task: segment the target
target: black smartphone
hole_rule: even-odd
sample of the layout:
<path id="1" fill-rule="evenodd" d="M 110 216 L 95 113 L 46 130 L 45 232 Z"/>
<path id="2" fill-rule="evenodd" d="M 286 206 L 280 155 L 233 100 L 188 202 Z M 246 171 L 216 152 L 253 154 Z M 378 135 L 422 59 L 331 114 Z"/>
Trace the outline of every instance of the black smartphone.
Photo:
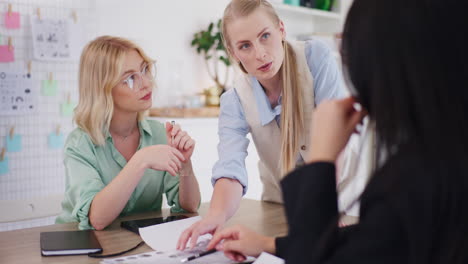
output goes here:
<path id="1" fill-rule="evenodd" d="M 126 229 L 139 235 L 139 228 L 145 227 L 153 225 L 165 223 L 173 221 L 175 221 L 188 218 L 188 216 L 182 215 L 178 215 L 176 216 L 160 217 L 156 218 L 140 219 L 136 220 L 122 221 L 121 223 L 121 227 Z"/>

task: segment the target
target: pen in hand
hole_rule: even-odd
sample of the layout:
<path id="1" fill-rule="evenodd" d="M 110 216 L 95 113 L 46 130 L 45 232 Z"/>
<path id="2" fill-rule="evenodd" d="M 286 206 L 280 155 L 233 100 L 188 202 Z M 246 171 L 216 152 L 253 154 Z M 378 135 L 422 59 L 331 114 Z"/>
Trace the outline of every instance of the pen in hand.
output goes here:
<path id="1" fill-rule="evenodd" d="M 171 140 L 171 145 L 173 146 L 174 139 L 174 135 L 173 134 Z M 175 125 L 175 121 L 171 121 L 172 129 L 173 129 Z M 171 134 L 172 134 L 172 130 L 171 129 Z"/>
<path id="2" fill-rule="evenodd" d="M 201 253 L 196 254 L 187 258 L 181 260 L 182 263 L 190 261 L 207 255 L 210 254 L 217 252 L 217 250 L 215 249 L 210 249 L 212 250 L 205 251 Z"/>

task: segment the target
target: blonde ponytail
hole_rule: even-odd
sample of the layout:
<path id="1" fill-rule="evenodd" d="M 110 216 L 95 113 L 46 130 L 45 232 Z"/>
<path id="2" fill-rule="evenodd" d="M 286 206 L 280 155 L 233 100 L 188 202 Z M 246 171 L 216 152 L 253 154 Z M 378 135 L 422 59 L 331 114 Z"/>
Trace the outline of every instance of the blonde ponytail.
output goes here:
<path id="1" fill-rule="evenodd" d="M 283 175 L 294 169 L 296 164 L 300 143 L 299 143 L 305 129 L 304 112 L 303 114 L 304 104 L 303 99 L 304 95 L 302 87 L 299 87 L 298 82 L 298 75 L 296 55 L 290 44 L 286 41 L 283 42 L 284 50 L 284 61 L 281 69 L 282 83 L 282 90 L 283 94 L 282 99 L 281 130 L 281 172 Z"/>

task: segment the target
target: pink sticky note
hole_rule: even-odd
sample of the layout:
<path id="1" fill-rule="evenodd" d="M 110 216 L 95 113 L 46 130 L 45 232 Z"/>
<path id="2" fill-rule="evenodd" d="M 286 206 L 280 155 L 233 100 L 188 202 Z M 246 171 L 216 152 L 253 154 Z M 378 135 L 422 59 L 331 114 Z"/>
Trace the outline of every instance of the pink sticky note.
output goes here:
<path id="1" fill-rule="evenodd" d="M 14 60 L 14 50 L 12 46 L 11 51 L 9 45 L 0 45 L 0 62 L 13 62 Z"/>
<path id="2" fill-rule="evenodd" d="M 9 29 L 15 29 L 20 28 L 20 14 L 17 12 L 9 12 L 5 13 L 5 27 Z"/>

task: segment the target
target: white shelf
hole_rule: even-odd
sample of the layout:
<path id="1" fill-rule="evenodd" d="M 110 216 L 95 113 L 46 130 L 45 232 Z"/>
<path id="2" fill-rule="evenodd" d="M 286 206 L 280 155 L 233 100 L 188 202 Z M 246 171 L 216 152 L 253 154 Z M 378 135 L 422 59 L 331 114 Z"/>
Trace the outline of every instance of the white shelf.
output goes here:
<path id="1" fill-rule="evenodd" d="M 331 11 L 327 11 L 316 9 L 299 6 L 294 6 L 286 4 L 282 4 L 274 3 L 273 6 L 274 6 L 276 10 L 280 11 L 289 12 L 317 17 L 321 18 L 325 18 L 340 21 L 341 17 L 339 13 Z"/>

